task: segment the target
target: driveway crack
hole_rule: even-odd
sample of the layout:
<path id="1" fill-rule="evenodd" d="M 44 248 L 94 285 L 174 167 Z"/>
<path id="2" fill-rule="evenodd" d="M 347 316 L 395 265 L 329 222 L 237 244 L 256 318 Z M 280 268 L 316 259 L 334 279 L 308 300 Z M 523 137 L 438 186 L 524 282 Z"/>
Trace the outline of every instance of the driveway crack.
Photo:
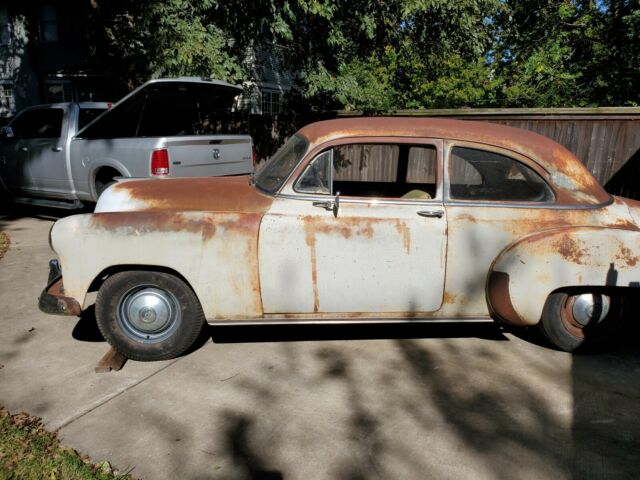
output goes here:
<path id="1" fill-rule="evenodd" d="M 142 383 L 160 373 L 179 362 L 179 361 L 185 357 L 179 357 L 158 370 L 130 385 L 108 396 L 96 404 L 70 417 L 57 426 L 56 425 L 56 430 L 62 429 L 104 405 Z"/>

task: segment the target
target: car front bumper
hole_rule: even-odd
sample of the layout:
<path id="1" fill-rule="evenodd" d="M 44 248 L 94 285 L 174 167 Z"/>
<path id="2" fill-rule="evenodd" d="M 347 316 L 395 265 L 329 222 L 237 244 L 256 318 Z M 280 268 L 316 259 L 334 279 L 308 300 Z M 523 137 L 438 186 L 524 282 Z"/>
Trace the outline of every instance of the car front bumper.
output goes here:
<path id="1" fill-rule="evenodd" d="M 82 309 L 79 303 L 76 299 L 64 295 L 64 288 L 61 270 L 58 260 L 52 259 L 49 263 L 49 274 L 46 288 L 42 292 L 38 300 L 38 305 L 41 311 L 48 314 L 61 315 L 67 315 L 80 316 Z"/>

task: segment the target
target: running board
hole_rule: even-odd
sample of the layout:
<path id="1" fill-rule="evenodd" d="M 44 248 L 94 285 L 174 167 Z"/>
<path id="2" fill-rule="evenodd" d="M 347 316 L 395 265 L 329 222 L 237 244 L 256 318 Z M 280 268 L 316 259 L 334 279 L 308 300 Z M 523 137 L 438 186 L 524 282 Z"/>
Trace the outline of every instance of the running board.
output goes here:
<path id="1" fill-rule="evenodd" d="M 34 206 L 38 206 L 62 209 L 71 210 L 80 209 L 84 207 L 83 203 L 78 200 L 60 200 L 48 199 L 36 198 L 18 197 L 13 199 L 14 202 L 20 204 Z"/>
<path id="2" fill-rule="evenodd" d="M 279 325 L 347 325 L 372 324 L 406 324 L 419 323 L 423 324 L 430 323 L 450 324 L 467 323 L 497 323 L 490 317 L 448 317 L 444 318 L 434 317 L 424 317 L 422 318 L 340 318 L 333 319 L 271 318 L 239 320 L 207 320 L 207 323 L 212 326 L 221 326 L 268 325 L 272 326 Z"/>

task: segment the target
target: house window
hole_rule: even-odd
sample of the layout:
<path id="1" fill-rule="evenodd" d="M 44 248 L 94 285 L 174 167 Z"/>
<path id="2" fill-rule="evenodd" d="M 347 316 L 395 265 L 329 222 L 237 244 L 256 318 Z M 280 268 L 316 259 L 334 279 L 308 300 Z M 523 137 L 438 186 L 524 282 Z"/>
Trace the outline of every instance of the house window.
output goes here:
<path id="1" fill-rule="evenodd" d="M 0 8 L 0 45 L 9 45 L 11 41 L 10 24 L 8 12 L 7 8 Z"/>
<path id="2" fill-rule="evenodd" d="M 58 41 L 58 29 L 56 9 L 52 5 L 47 5 L 40 8 L 40 26 L 41 42 L 54 42 Z"/>
<path id="3" fill-rule="evenodd" d="M 0 84 L 0 114 L 9 114 L 15 112 L 15 104 L 13 88 L 12 84 Z"/>
<path id="4" fill-rule="evenodd" d="M 54 103 L 67 102 L 72 101 L 72 95 L 71 84 L 67 81 L 59 81 L 54 82 L 46 82 L 46 99 L 47 103 Z"/>
<path id="5" fill-rule="evenodd" d="M 262 96 L 262 115 L 274 115 L 280 113 L 281 109 L 281 100 L 282 96 L 280 92 L 276 91 L 262 90 L 261 94 Z"/>

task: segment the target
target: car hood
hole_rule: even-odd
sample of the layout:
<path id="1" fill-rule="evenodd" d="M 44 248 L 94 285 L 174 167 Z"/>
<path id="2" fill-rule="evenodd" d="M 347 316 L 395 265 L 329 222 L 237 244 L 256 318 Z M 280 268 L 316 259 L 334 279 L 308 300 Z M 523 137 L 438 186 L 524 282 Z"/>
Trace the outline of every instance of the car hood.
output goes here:
<path id="1" fill-rule="evenodd" d="M 232 177 L 219 177 L 129 180 L 122 181 L 105 190 L 100 197 L 94 213 L 144 211 L 197 211 L 247 213 L 265 213 L 269 208 L 274 198 L 260 192 L 249 181 L 249 176 L 236 176 Z"/>

